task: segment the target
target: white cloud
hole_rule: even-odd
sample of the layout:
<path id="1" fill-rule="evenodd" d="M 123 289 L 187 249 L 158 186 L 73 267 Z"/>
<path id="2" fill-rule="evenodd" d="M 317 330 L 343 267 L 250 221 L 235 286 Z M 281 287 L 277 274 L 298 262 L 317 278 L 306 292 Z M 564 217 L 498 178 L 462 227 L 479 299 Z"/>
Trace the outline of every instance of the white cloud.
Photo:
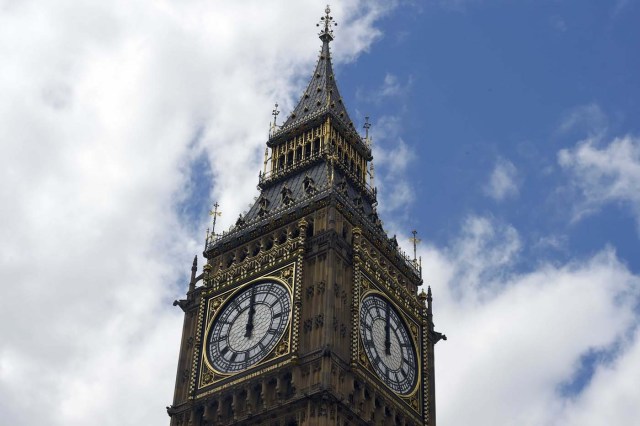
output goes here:
<path id="1" fill-rule="evenodd" d="M 497 201 L 501 201 L 508 198 L 517 196 L 519 192 L 518 171 L 512 162 L 503 158 L 498 158 L 487 183 L 484 185 L 483 190 L 486 195 Z"/>
<path id="2" fill-rule="evenodd" d="M 629 135 L 616 138 L 607 143 L 603 143 L 599 138 L 593 137 L 580 142 L 574 148 L 561 150 L 558 154 L 558 161 L 561 167 L 567 171 L 571 179 L 571 186 L 578 194 L 578 201 L 575 207 L 574 215 L 576 220 L 599 209 L 608 204 L 620 204 L 630 207 L 640 228 L 640 171 L 640 138 Z"/>
<path id="3" fill-rule="evenodd" d="M 557 251 L 567 251 L 568 239 L 567 235 L 561 235 L 553 234 L 539 237 L 533 244 L 533 248 L 537 249 L 541 251 L 547 251 L 550 249 Z"/>
<path id="4" fill-rule="evenodd" d="M 591 103 L 589 104 L 581 105 L 574 108 L 565 113 L 558 127 L 558 132 L 562 134 L 575 131 L 592 134 L 600 134 L 605 131 L 608 125 L 608 117 L 597 103 Z"/>
<path id="5" fill-rule="evenodd" d="M 529 425 L 570 425 L 633 424 L 640 414 L 632 388 L 632 377 L 637 377 L 637 357 L 640 345 L 637 333 L 638 315 L 634 312 L 640 293 L 640 277 L 632 274 L 617 258 L 613 250 L 606 248 L 590 258 L 561 265 L 544 264 L 528 272 L 516 272 L 512 266 L 518 261 L 521 245 L 517 231 L 510 226 L 485 217 L 469 217 L 462 228 L 462 234 L 446 247 L 427 246 L 421 249 L 425 282 L 433 287 L 436 329 L 447 334 L 448 340 L 436 346 L 438 422 L 443 425 L 487 425 L 506 424 Z M 611 350 L 618 356 L 611 362 L 596 362 L 592 379 L 586 378 L 586 388 L 574 394 L 563 394 L 560 389 L 579 372 L 581 356 L 595 349 Z"/>
<path id="6" fill-rule="evenodd" d="M 414 150 L 402 139 L 402 118 L 398 115 L 388 115 L 379 118 L 373 125 L 370 133 L 373 141 L 372 150 L 374 158 L 375 173 L 374 185 L 378 188 L 379 210 L 383 215 L 383 219 L 389 217 L 389 222 L 384 227 L 395 227 L 398 218 L 396 215 L 406 213 L 408 207 L 415 197 L 415 190 L 407 176 L 408 167 L 415 158 Z"/>
<path id="7" fill-rule="evenodd" d="M 567 407 L 562 417 L 557 420 L 556 424 L 572 426 L 613 424 L 618 425 L 630 425 L 639 418 L 637 390 L 637 379 L 640 375 L 640 328 L 636 327 L 635 331 L 624 345 L 624 352 L 612 365 L 603 365 L 595 374 L 590 385 L 584 393 L 574 400 L 567 401 Z"/>
<path id="8" fill-rule="evenodd" d="M 549 18 L 549 22 L 552 28 L 560 32 L 566 32 L 567 30 L 567 26 L 566 22 L 563 17 L 556 15 L 554 15 Z"/>
<path id="9" fill-rule="evenodd" d="M 166 424 L 165 406 L 171 404 L 182 315 L 170 302 L 183 293 L 192 257 L 202 250 L 202 231 L 206 226 L 204 214 L 201 223 L 189 223 L 180 215 L 185 203 L 205 204 L 212 198 L 223 205 L 222 228 L 230 225 L 254 192 L 273 101 L 279 100 L 285 113 L 297 101 L 321 46 L 314 27 L 325 6 L 311 1 L 279 2 L 266 6 L 258 1 L 212 3 L 198 0 L 177 3 L 139 0 L 90 2 L 60 0 L 49 2 L 2 2 L 0 18 L 0 118 L 0 236 L 0 278 L 4 293 L 0 306 L 1 335 L 0 352 L 0 407 L 4 423 L 15 425 Z M 395 3 L 352 1 L 334 4 L 334 15 L 340 23 L 333 46 L 336 63 L 353 59 L 381 35 L 373 23 Z M 211 180 L 211 194 L 198 192 L 197 179 Z M 192 176 L 194 161 L 211 167 Z"/>
<path id="10" fill-rule="evenodd" d="M 405 83 L 401 82 L 396 75 L 387 72 L 381 85 L 377 88 L 369 92 L 364 92 L 362 89 L 357 91 L 356 96 L 361 102 L 378 104 L 391 99 L 404 97 L 409 91 L 413 82 L 412 77 L 409 77 Z"/>

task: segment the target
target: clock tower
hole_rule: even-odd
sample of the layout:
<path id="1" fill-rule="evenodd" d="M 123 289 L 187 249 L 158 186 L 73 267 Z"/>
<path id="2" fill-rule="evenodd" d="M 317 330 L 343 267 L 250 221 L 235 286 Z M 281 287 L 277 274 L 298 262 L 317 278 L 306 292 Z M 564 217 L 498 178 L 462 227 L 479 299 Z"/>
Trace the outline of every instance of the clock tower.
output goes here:
<path id="1" fill-rule="evenodd" d="M 200 274 L 194 258 L 187 297 L 175 302 L 185 313 L 173 403 L 168 409 L 171 426 L 234 425 L 435 425 L 434 345 L 445 336 L 433 330 L 431 291 L 417 293 L 422 282 L 419 262 L 402 254 L 395 239 L 387 236 L 376 211 L 377 194 L 372 182 L 370 138 L 358 135 L 340 96 L 332 68 L 330 49 L 333 21 L 328 7 L 320 25 L 322 46 L 315 71 L 297 106 L 281 126 L 273 125 L 267 144 L 264 169 L 259 176 L 260 197 L 228 233 L 208 236 L 204 252 L 205 263 Z"/>

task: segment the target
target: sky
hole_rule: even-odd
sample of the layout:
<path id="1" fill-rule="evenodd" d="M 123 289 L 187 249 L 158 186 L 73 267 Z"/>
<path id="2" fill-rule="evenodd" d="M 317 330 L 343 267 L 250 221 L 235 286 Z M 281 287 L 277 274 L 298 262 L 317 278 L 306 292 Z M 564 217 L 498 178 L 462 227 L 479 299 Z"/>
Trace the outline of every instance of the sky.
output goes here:
<path id="1" fill-rule="evenodd" d="M 640 417 L 640 126 L 640 26 L 640 3 L 636 0 L 347 0 L 331 2 L 337 26 L 332 51 L 339 88 L 357 128 L 371 116 L 376 185 L 384 227 L 409 252 L 411 231 L 417 229 L 424 282 L 433 288 L 436 328 L 449 338 L 436 346 L 437 413 L 439 425 L 634 425 Z M 100 2 L 0 0 L 0 285 L 0 410 L 7 425 L 102 425 L 168 424 L 165 408 L 172 400 L 183 313 L 171 303 L 185 294 L 193 255 L 201 257 L 209 209 L 216 200 L 223 211 L 217 230 L 227 229 L 253 201 L 274 103 L 280 104 L 280 121 L 293 109 L 313 70 L 321 46 L 315 26 L 326 4 L 318 1 L 106 0 Z"/>

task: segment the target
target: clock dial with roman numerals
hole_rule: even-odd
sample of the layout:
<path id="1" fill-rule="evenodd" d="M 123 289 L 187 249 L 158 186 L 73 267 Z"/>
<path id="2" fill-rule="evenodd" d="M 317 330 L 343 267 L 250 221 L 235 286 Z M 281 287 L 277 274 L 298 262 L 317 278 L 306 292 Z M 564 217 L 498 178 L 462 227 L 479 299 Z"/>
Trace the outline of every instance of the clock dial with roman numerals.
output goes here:
<path id="1" fill-rule="evenodd" d="M 220 373 L 235 373 L 246 369 L 254 365 L 266 357 L 274 348 L 284 333 L 288 324 L 291 307 L 289 292 L 282 284 L 274 281 L 261 281 L 246 288 L 231 298 L 224 306 L 214 320 L 209 332 L 207 356 L 212 367 Z"/>
<path id="2" fill-rule="evenodd" d="M 363 299 L 360 312 L 360 334 L 366 354 L 376 374 L 387 386 L 399 394 L 406 395 L 412 392 L 416 385 L 418 373 L 416 351 L 407 328 L 397 311 L 388 300 L 376 294 L 370 294 Z"/>

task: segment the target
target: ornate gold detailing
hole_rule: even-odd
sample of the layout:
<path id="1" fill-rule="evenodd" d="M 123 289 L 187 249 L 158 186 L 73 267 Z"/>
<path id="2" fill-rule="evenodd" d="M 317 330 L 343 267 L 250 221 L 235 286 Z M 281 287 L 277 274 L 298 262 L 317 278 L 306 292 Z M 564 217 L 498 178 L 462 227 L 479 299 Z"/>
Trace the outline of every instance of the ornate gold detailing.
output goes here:
<path id="1" fill-rule="evenodd" d="M 362 287 L 364 290 L 368 290 L 370 287 L 369 282 L 367 280 L 363 280 L 362 283 Z"/>
<path id="2" fill-rule="evenodd" d="M 226 297 L 219 297 L 215 299 L 209 305 L 209 307 L 208 318 L 212 317 L 217 311 L 224 302 L 226 299 Z"/>
<path id="3" fill-rule="evenodd" d="M 299 339 L 299 328 L 302 305 L 302 299 L 301 297 L 304 259 L 304 247 L 308 223 L 303 216 L 298 222 L 298 227 L 299 233 L 295 268 L 296 272 L 295 277 L 295 284 L 293 294 L 292 319 L 291 334 L 290 340 L 291 344 L 290 350 L 293 362 L 297 362 Z"/>
<path id="4" fill-rule="evenodd" d="M 418 332 L 417 328 L 414 324 L 410 324 L 409 327 L 413 337 L 415 341 L 417 341 L 419 340 L 418 336 Z"/>
<path id="5" fill-rule="evenodd" d="M 277 346 L 276 352 L 278 356 L 282 355 L 288 352 L 289 347 L 289 343 L 286 341 L 282 341 L 278 347 Z"/>
<path id="6" fill-rule="evenodd" d="M 419 403 L 417 398 L 415 397 L 414 397 L 410 399 L 410 404 L 413 409 L 417 411 L 419 410 Z"/>
<path id="7" fill-rule="evenodd" d="M 380 288 L 393 299 L 395 303 L 400 305 L 415 318 L 419 318 L 421 306 L 416 296 L 407 289 L 405 283 L 400 281 L 405 278 L 384 258 L 386 257 L 374 249 L 372 245 L 366 244 L 363 240 L 358 248 L 359 254 L 360 266 L 364 272 L 378 283 L 381 283 Z M 363 288 L 368 289 L 369 287 L 363 282 Z"/>
<path id="8" fill-rule="evenodd" d="M 213 383 L 215 377 L 215 373 L 209 369 L 205 364 L 203 367 L 203 371 L 201 377 L 201 387 Z"/>
<path id="9" fill-rule="evenodd" d="M 249 278 L 258 274 L 262 271 L 272 268 L 276 265 L 291 258 L 296 255 L 296 251 L 300 244 L 299 239 L 293 239 L 289 238 L 285 243 L 273 247 L 269 250 L 261 253 L 254 257 L 247 257 L 243 260 L 235 263 L 226 269 L 220 269 L 210 275 L 207 284 L 214 291 L 222 290 L 247 280 Z M 289 282 L 290 276 L 282 278 L 291 286 L 293 283 Z"/>
<path id="10" fill-rule="evenodd" d="M 224 307 L 227 300 L 245 287 L 263 279 L 274 279 L 283 284 L 289 289 L 290 297 L 294 298 L 296 293 L 299 293 L 299 284 L 296 272 L 296 263 L 294 262 L 279 268 L 271 272 L 221 293 L 212 287 L 204 291 L 201 301 L 198 319 L 198 330 L 202 330 L 206 327 L 204 331 L 196 334 L 196 344 L 194 350 L 194 356 L 190 389 L 193 394 L 195 390 L 195 372 L 197 368 L 196 360 L 200 359 L 200 373 L 198 379 L 198 389 L 214 385 L 238 373 L 226 374 L 216 372 L 209 364 L 206 353 L 208 344 L 207 337 L 218 311 Z M 253 370 L 290 353 L 292 341 L 291 337 L 294 326 L 293 318 L 299 314 L 299 307 L 293 305 L 287 328 L 284 334 L 274 350 L 260 362 L 248 369 Z M 243 377 L 247 379 L 254 376 L 250 374 Z M 228 287 L 228 282 L 224 287 Z"/>
<path id="11" fill-rule="evenodd" d="M 196 333 L 195 340 L 196 344 L 193 350 L 192 366 L 189 384 L 189 394 L 192 395 L 195 393 L 196 385 L 196 375 L 198 360 L 200 355 L 199 353 L 202 341 L 202 337 L 200 333 Z M 200 304 L 198 309 L 197 326 L 197 330 L 202 330 L 205 307 L 205 302 L 204 298 L 200 298 Z"/>
<path id="12" fill-rule="evenodd" d="M 359 357 L 360 362 L 366 367 L 364 368 L 370 369 L 370 364 L 368 359 L 364 351 L 361 351 Z"/>

